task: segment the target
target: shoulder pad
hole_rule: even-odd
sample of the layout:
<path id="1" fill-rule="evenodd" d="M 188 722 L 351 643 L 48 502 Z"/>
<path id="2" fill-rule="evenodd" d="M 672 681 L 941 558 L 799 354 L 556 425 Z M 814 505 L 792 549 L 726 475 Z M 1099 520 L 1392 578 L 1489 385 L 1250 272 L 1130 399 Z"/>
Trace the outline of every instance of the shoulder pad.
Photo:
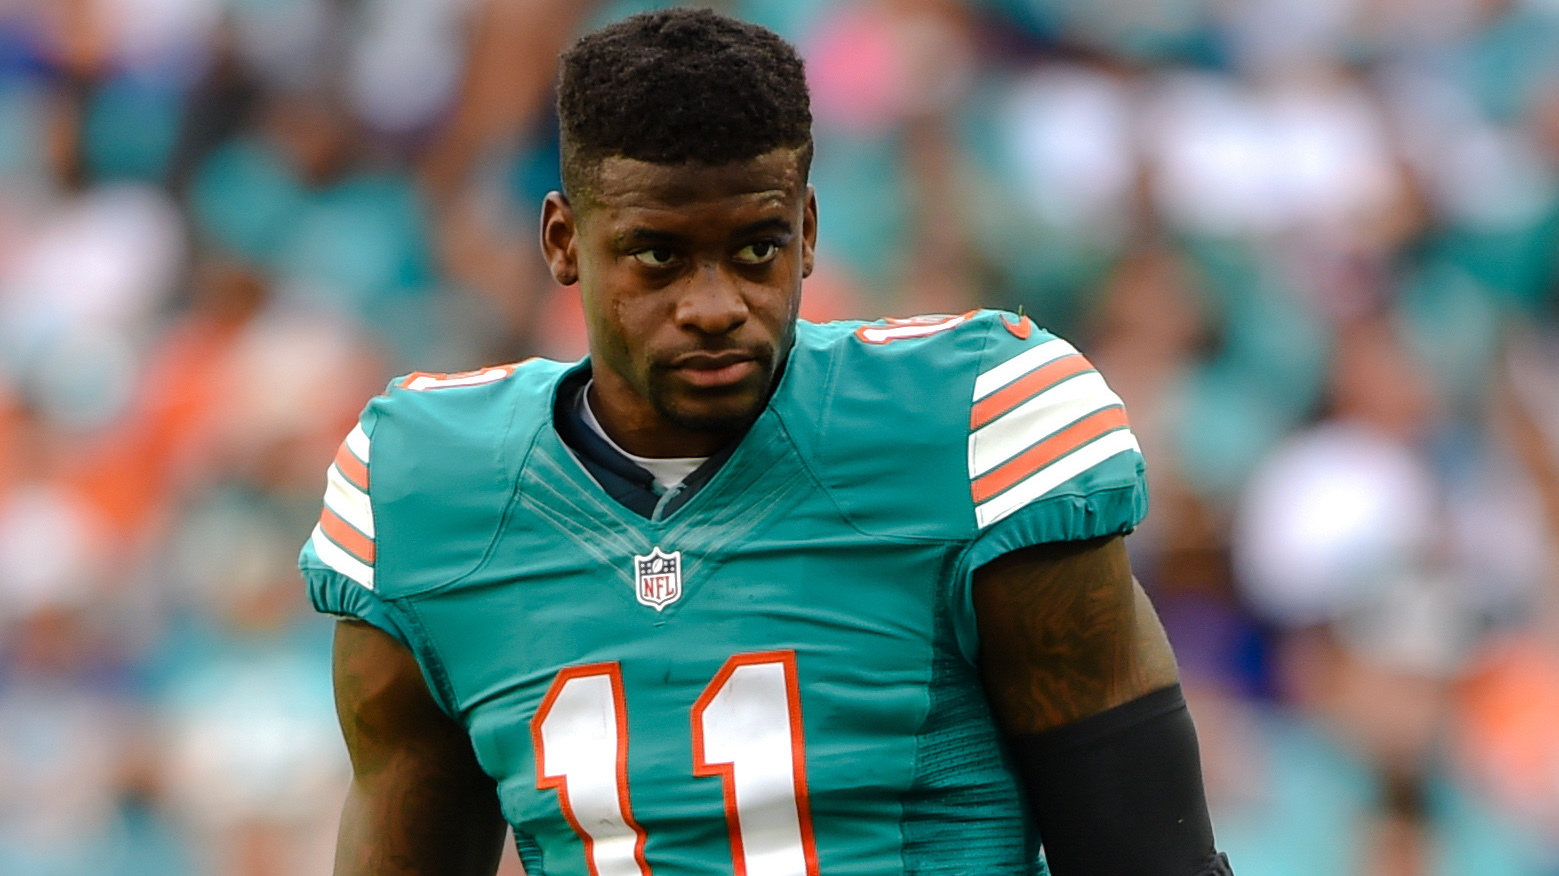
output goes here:
<path id="1" fill-rule="evenodd" d="M 1018 512 L 1025 511 L 1024 541 L 1062 541 L 1130 530 L 1145 506 L 1141 458 L 1120 400 L 1078 350 L 1020 315 L 987 310 L 955 315 L 806 327 L 798 336 L 796 377 L 786 402 L 812 414 L 792 430 L 807 436 L 819 475 L 857 525 L 870 531 L 959 540 L 972 539 Z M 1101 516 L 1087 497 L 1119 488 L 1142 496 Z"/>
<path id="2" fill-rule="evenodd" d="M 368 405 L 328 472 L 324 511 L 305 551 L 305 562 L 318 562 L 389 599 L 420 592 L 457 580 L 480 565 L 511 497 L 515 475 L 535 432 L 549 415 L 551 390 L 568 365 L 542 360 L 452 374 L 413 373 L 396 379 Z"/>

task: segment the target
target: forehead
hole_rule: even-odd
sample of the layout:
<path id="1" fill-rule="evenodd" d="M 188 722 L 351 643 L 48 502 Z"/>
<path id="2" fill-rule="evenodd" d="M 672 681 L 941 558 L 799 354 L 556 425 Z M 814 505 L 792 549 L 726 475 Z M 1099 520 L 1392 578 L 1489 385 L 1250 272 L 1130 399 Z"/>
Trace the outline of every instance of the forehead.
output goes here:
<path id="1" fill-rule="evenodd" d="M 603 159 L 594 172 L 589 195 L 590 211 L 606 218 L 633 213 L 677 213 L 794 208 L 804 194 L 805 185 L 796 149 L 778 149 L 749 160 L 717 165 L 693 163 L 668 165 L 617 156 Z"/>

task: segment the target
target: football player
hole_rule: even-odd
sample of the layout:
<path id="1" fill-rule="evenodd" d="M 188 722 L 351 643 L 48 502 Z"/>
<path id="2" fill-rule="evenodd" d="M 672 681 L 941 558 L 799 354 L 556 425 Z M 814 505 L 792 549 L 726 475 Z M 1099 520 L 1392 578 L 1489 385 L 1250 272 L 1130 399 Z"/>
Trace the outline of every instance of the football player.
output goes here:
<path id="1" fill-rule="evenodd" d="M 819 208 L 808 179 L 811 119 L 802 63 L 793 48 L 768 31 L 699 9 L 641 15 L 586 35 L 565 54 L 559 92 L 564 186 L 545 200 L 540 243 L 557 282 L 580 287 L 591 355 L 576 364 L 537 360 L 454 375 L 409 374 L 370 403 L 329 469 L 324 513 L 300 560 L 315 606 L 340 617 L 335 648 L 336 700 L 355 775 L 340 826 L 337 874 L 492 874 L 508 824 L 530 876 L 926 874 L 934 873 L 1195 876 L 1230 873 L 1209 826 L 1194 734 L 1164 631 L 1128 565 L 1123 539 L 1147 510 L 1142 458 L 1119 400 L 1078 351 L 1025 318 L 994 311 L 869 323 L 810 324 L 796 318 L 803 282 L 813 267 Z"/>

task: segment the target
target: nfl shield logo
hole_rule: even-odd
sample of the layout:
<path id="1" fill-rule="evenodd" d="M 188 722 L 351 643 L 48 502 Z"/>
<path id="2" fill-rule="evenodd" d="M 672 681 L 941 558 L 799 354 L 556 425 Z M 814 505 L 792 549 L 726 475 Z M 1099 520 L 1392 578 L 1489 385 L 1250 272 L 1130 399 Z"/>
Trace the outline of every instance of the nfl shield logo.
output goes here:
<path id="1" fill-rule="evenodd" d="M 676 551 L 668 554 L 655 547 L 649 556 L 634 556 L 636 595 L 638 602 L 661 611 L 666 606 L 678 600 L 682 594 L 681 551 Z"/>

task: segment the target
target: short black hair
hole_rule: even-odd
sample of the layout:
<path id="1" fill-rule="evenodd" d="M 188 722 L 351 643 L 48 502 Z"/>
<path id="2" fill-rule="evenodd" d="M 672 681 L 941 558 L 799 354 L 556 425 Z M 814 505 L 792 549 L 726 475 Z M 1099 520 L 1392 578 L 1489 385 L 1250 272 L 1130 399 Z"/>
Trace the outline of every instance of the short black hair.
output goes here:
<path id="1" fill-rule="evenodd" d="M 659 164 L 723 164 L 755 158 L 778 148 L 798 148 L 804 179 L 812 158 L 811 110 L 803 63 L 796 49 L 772 31 L 704 9 L 675 8 L 633 16 L 585 35 L 563 54 L 557 106 L 560 125 L 562 182 L 570 198 L 588 193 L 592 171 L 606 158 L 618 156 Z"/>

